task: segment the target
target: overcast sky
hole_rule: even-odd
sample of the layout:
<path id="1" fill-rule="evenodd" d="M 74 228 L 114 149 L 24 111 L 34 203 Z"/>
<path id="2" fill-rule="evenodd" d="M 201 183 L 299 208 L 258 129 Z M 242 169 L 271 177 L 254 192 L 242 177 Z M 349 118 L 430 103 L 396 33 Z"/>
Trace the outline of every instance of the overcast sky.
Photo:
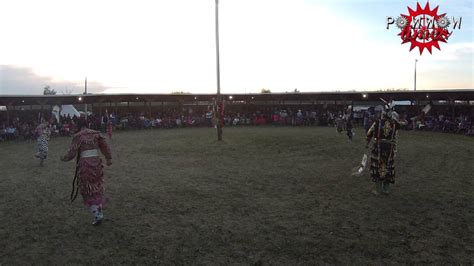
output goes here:
<path id="1" fill-rule="evenodd" d="M 300 91 L 364 90 L 402 88 L 413 89 L 414 61 L 418 59 L 417 89 L 474 89 L 473 0 L 429 1 L 432 7 L 439 5 L 439 13 L 448 13 L 448 17 L 462 17 L 462 28 L 455 31 L 447 43 L 440 43 L 441 51 L 434 49 L 431 55 L 426 51 L 420 56 L 417 50 L 409 51 L 409 44 L 402 45 L 397 28 L 386 29 L 386 15 L 395 17 L 408 13 L 407 6 L 416 8 L 416 1 L 396 0 L 386 1 L 358 0 L 220 0 L 221 89 L 227 93 L 257 93 L 263 88 L 276 92 L 292 91 L 296 88 Z M 0 5 L 0 94 L 41 94 L 43 86 L 48 85 L 60 92 L 80 93 L 83 89 L 84 77 L 88 77 L 90 90 L 94 92 L 123 93 L 165 93 L 176 91 L 199 93 L 211 93 L 216 91 L 215 33 L 214 0 L 79 0 L 1 0 Z M 421 0 L 422 7 L 427 2 Z"/>

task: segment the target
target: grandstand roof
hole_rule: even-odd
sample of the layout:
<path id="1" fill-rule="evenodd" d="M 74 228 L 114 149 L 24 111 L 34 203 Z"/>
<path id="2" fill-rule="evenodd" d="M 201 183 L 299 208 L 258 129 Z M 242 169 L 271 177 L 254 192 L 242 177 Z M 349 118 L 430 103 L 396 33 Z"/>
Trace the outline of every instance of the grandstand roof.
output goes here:
<path id="1" fill-rule="evenodd" d="M 277 93 L 233 94 L 226 93 L 221 95 L 227 100 L 238 101 L 338 101 L 342 100 L 347 101 L 378 101 L 380 97 L 389 100 L 447 100 L 474 101 L 474 90 L 469 90 L 432 90 L 410 91 L 383 91 L 347 92 L 321 92 Z M 128 94 L 98 94 L 76 95 L 0 95 L 0 105 L 4 106 L 9 105 L 19 106 L 24 105 L 44 105 L 94 103 L 133 102 L 182 102 L 205 101 L 213 101 L 217 95 L 213 94 L 135 94 L 132 93 Z"/>

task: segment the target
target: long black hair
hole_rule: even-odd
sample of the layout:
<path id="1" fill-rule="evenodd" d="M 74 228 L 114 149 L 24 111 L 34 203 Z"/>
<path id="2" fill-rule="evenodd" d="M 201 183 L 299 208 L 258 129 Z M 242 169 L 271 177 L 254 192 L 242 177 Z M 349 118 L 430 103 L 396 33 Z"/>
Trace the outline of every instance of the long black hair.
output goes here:
<path id="1" fill-rule="evenodd" d="M 83 127 L 86 128 L 88 127 L 88 124 L 86 120 L 84 119 L 86 118 L 81 118 L 83 117 L 79 118 L 76 122 L 76 125 L 79 132 Z"/>

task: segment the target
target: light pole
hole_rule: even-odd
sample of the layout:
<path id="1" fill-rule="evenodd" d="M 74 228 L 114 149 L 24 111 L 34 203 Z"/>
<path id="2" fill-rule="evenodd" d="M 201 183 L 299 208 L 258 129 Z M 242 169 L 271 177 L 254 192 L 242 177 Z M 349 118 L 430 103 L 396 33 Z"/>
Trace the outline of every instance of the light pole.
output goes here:
<path id="1" fill-rule="evenodd" d="M 215 0 L 215 20 L 216 42 L 216 61 L 217 83 L 217 93 L 216 98 L 217 106 L 216 111 L 217 109 L 217 133 L 218 141 L 222 141 L 222 135 L 221 112 L 221 108 L 224 106 L 221 106 L 221 102 L 220 85 L 220 70 L 219 49 L 219 36 L 218 15 L 218 0 Z"/>
<path id="2" fill-rule="evenodd" d="M 87 95 L 87 77 L 85 77 L 84 92 L 84 100 Z M 88 108 L 86 101 L 84 101 L 85 103 L 85 118 L 86 122 L 88 120 L 88 116 L 87 111 L 88 113 L 87 106 Z"/>
<path id="3" fill-rule="evenodd" d="M 414 76 L 414 91 L 416 91 L 416 71 L 417 61 L 419 60 L 415 59 L 415 63 Z"/>

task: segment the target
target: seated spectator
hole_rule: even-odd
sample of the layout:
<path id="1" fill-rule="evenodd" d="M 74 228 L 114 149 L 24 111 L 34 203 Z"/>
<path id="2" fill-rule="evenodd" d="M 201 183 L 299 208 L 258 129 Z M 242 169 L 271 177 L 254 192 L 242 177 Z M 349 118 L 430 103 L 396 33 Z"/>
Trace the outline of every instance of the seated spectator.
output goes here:
<path id="1" fill-rule="evenodd" d="M 238 125 L 240 120 L 239 117 L 235 117 L 233 121 L 233 125 L 235 126 Z"/>
<path id="2" fill-rule="evenodd" d="M 8 126 L 5 130 L 6 138 L 7 140 L 11 140 L 16 139 L 17 133 L 17 129 L 12 125 L 13 126 Z"/>
<path id="3" fill-rule="evenodd" d="M 6 132 L 4 128 L 1 128 L 0 131 L 0 141 L 5 141 L 6 139 Z"/>
<path id="4" fill-rule="evenodd" d="M 280 115 L 276 112 L 272 115 L 272 124 L 274 125 L 278 125 L 280 119 Z"/>
<path id="5" fill-rule="evenodd" d="M 474 136 L 474 128 L 470 127 L 472 128 L 468 129 L 468 131 L 466 133 L 467 136 Z"/>

